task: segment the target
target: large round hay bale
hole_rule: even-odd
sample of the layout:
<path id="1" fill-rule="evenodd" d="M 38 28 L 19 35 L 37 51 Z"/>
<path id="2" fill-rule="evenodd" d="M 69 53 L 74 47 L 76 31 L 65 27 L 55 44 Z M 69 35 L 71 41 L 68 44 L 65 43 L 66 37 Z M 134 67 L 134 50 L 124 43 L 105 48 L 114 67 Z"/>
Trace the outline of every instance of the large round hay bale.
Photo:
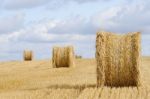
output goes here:
<path id="1" fill-rule="evenodd" d="M 53 52 L 52 59 L 53 67 L 57 67 L 55 68 L 62 67 L 72 67 L 76 64 L 74 64 L 74 60 L 75 56 L 74 55 L 74 51 L 72 46 L 69 46 L 65 47 L 53 47 Z"/>
<path id="2" fill-rule="evenodd" d="M 141 52 L 140 45 L 141 36 L 140 33 L 136 32 L 137 33 L 130 33 L 123 35 L 115 34 L 107 32 L 99 32 L 98 34 L 97 32 L 96 43 L 96 52 L 97 70 L 97 82 L 98 86 L 104 85 L 109 86 L 139 86 L 140 84 L 140 79 L 139 81 L 140 75 L 140 68 L 139 70 L 140 62 L 140 56 Z"/>
<path id="3" fill-rule="evenodd" d="M 24 60 L 26 61 L 30 61 L 34 58 L 33 57 L 32 51 L 26 50 L 24 52 Z"/>

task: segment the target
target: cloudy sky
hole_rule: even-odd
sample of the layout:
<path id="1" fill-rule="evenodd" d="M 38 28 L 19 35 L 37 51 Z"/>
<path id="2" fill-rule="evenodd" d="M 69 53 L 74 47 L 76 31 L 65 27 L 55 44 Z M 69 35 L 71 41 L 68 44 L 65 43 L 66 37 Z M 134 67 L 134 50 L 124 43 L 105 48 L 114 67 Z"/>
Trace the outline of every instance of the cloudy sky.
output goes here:
<path id="1" fill-rule="evenodd" d="M 17 60 L 22 60 L 22 54 L 24 49 L 29 49 L 34 51 L 34 55 L 36 59 L 46 59 L 51 57 L 51 53 L 53 45 L 69 45 L 74 44 L 76 54 L 81 55 L 84 57 L 94 57 L 95 53 L 95 42 L 96 32 L 100 30 L 121 33 L 140 31 L 142 34 L 142 54 L 147 56 L 150 55 L 150 33 L 149 35 L 150 29 L 150 1 L 146 0 L 0 0 L 0 61 Z"/>

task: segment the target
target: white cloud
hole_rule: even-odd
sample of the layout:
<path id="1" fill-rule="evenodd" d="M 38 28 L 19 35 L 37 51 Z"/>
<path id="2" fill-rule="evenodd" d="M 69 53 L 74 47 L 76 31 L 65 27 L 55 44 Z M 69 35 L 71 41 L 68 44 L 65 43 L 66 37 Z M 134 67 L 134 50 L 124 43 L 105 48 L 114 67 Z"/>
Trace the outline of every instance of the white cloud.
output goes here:
<path id="1" fill-rule="evenodd" d="M 5 17 L 0 17 L 0 34 L 9 33 L 13 31 L 17 30 L 23 27 L 24 21 L 24 15 L 22 14 L 17 14 L 17 15 Z"/>
<path id="2" fill-rule="evenodd" d="M 40 42 L 46 43 L 47 42 L 61 42 L 78 41 L 78 42 L 81 41 L 89 40 L 93 39 L 93 34 L 95 34 L 93 27 L 89 27 L 89 24 L 85 24 L 87 23 L 86 21 L 82 21 L 80 17 L 79 19 L 78 17 L 76 18 L 72 18 L 74 19 L 67 21 L 69 20 L 62 21 L 64 20 L 51 20 L 44 22 L 39 23 L 35 25 L 35 24 L 29 27 L 24 28 L 18 31 L 13 32 L 10 36 L 9 38 L 11 41 L 18 42 L 18 41 L 29 42 L 33 43 Z"/>
<path id="3" fill-rule="evenodd" d="M 112 7 L 108 9 L 103 12 L 101 12 L 94 17 L 93 16 L 93 21 L 97 27 L 100 27 L 101 29 L 105 29 L 110 31 L 119 32 L 137 31 L 142 31 L 144 33 L 148 33 L 148 31 L 146 31 L 148 25 L 149 28 L 150 24 L 149 18 L 150 16 L 150 11 L 148 10 L 147 9 L 147 5 L 145 0 L 144 2 L 139 0 L 140 1 L 134 1 L 133 3 L 129 4 L 129 3 L 125 5 L 121 5 L 116 7 Z"/>
<path id="4" fill-rule="evenodd" d="M 78 17 L 73 18 L 57 22 L 55 25 L 56 26 L 49 29 L 50 34 L 52 31 L 52 33 L 63 34 L 69 34 L 67 33 L 72 34 L 78 33 L 81 34 L 95 34 L 96 30 L 96 29 L 93 25 L 91 21 L 92 20 L 88 20 L 82 17 L 78 16 Z"/>

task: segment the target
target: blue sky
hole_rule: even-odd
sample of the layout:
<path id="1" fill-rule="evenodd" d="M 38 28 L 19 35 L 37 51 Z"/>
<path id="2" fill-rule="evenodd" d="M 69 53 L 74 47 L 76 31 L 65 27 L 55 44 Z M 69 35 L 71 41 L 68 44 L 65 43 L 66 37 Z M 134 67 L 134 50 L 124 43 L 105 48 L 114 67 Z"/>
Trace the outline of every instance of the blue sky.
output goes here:
<path id="1" fill-rule="evenodd" d="M 149 8 L 150 1 L 146 0 L 87 0 L 0 0 L 0 57 L 0 61 L 17 60 L 22 60 L 24 48 L 25 49 L 33 50 L 35 59 L 47 59 L 51 57 L 52 47 L 55 45 L 61 45 L 59 46 L 68 45 L 74 45 L 75 53 L 84 57 L 90 58 L 94 57 L 95 53 L 95 42 L 96 32 L 100 30 L 114 32 L 119 33 L 123 33 L 139 31 L 142 33 L 142 55 L 146 56 L 150 56 L 150 33 L 149 35 L 150 27 L 150 6 Z"/>

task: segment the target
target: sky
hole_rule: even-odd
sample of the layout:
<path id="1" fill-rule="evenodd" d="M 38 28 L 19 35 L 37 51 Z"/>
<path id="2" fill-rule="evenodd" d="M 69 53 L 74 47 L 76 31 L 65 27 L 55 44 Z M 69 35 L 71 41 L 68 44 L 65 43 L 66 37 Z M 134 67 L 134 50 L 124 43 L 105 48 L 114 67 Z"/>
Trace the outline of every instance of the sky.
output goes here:
<path id="1" fill-rule="evenodd" d="M 101 31 L 107 31 L 116 33 L 120 33 L 124 34 L 130 32 L 135 32 L 137 31 L 142 33 L 142 42 L 141 40 L 142 48 L 142 55 L 146 56 L 150 56 L 150 33 L 149 35 L 150 29 L 150 1 L 148 0 L 0 0 L 0 61 L 21 60 L 23 59 L 23 51 L 26 49 L 34 51 L 34 59 L 47 59 L 51 58 L 53 46 L 59 46 L 74 45 L 75 53 L 84 57 L 85 58 L 91 58 L 95 57 L 95 44 L 96 32 Z"/>

